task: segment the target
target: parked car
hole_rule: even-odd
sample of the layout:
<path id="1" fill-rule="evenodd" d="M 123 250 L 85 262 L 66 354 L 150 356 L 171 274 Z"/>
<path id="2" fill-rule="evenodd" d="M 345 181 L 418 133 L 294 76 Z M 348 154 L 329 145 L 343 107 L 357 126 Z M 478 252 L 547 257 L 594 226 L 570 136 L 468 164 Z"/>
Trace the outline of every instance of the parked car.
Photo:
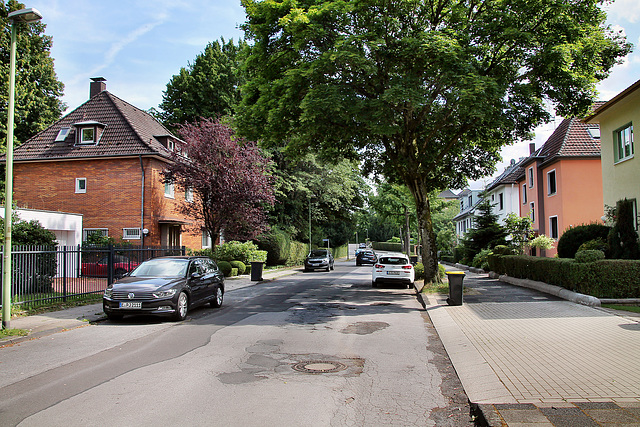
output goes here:
<path id="1" fill-rule="evenodd" d="M 371 250 L 366 249 L 368 250 L 363 250 L 359 252 L 356 256 L 356 265 L 359 266 L 363 264 L 375 264 L 377 260 L 377 256 L 375 252 Z"/>
<path id="2" fill-rule="evenodd" d="M 360 243 L 359 246 L 359 248 L 364 249 L 367 247 L 366 244 L 367 243 Z"/>
<path id="3" fill-rule="evenodd" d="M 327 249 L 315 249 L 310 252 L 306 258 L 304 262 L 304 272 L 311 271 L 318 269 L 326 269 L 326 271 L 334 270 L 334 259 L 332 253 Z"/>
<path id="4" fill-rule="evenodd" d="M 82 276 L 95 277 L 108 277 L 108 256 L 107 256 L 94 263 L 92 262 L 83 262 L 81 265 L 81 272 Z M 122 255 L 115 254 L 113 258 L 114 278 L 120 278 L 140 264 Z"/>
<path id="5" fill-rule="evenodd" d="M 119 320 L 125 315 L 154 315 L 171 317 L 179 321 L 184 320 L 191 308 L 208 303 L 215 308 L 222 306 L 224 293 L 224 276 L 214 261 L 206 257 L 184 256 L 172 256 L 155 258 L 142 262 L 138 267 L 106 289 L 103 296 L 103 310 L 110 320 Z"/>
<path id="6" fill-rule="evenodd" d="M 397 283 L 406 284 L 408 288 L 412 287 L 414 282 L 415 276 L 414 268 L 410 261 L 409 257 L 403 254 L 398 254 L 394 253 L 390 254 L 381 255 L 375 264 L 372 270 L 372 286 L 376 288 L 379 283 Z"/>

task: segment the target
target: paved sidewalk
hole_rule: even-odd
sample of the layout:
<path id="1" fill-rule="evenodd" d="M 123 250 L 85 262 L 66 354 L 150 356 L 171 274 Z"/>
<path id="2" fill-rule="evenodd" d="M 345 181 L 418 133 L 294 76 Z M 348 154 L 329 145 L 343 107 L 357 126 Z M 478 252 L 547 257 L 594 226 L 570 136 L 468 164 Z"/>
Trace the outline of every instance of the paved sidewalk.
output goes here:
<path id="1" fill-rule="evenodd" d="M 463 283 L 468 289 L 462 306 L 447 306 L 445 295 L 427 295 L 426 308 L 460 378 L 470 400 L 482 413 L 490 426 L 640 426 L 640 317 L 614 315 L 605 310 L 583 306 L 532 290 L 510 285 L 482 274 L 467 272 Z"/>
<path id="2" fill-rule="evenodd" d="M 0 340 L 0 347 L 17 343 L 53 334 L 62 331 L 86 326 L 93 322 L 101 321 L 106 319 L 101 302 L 42 314 L 16 318 L 12 319 L 10 327 L 14 329 L 23 329 L 29 331 L 28 336 L 10 336 Z M 234 278 L 227 278 L 225 282 L 226 292 L 263 283 L 251 281 L 249 274 Z M 264 271 L 263 276 L 263 281 L 269 281 L 275 278 L 298 273 L 300 268 L 283 269 Z"/>

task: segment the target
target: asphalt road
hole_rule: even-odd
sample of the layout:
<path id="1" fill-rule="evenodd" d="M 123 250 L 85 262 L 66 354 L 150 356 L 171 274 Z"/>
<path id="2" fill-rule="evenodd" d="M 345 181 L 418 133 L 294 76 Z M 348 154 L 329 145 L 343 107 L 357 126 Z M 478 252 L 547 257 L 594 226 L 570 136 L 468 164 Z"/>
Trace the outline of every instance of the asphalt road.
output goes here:
<path id="1" fill-rule="evenodd" d="M 138 317 L 115 323 L 107 321 L 0 349 L 0 426 L 208 425 L 243 426 L 285 425 L 290 426 L 322 426 L 419 425 L 456 426 L 471 425 L 467 399 L 433 328 L 412 291 L 399 288 L 371 288 L 370 267 L 355 267 L 352 262 L 337 262 L 335 271 L 303 273 L 227 292 L 223 309 L 200 308 L 192 311 L 185 322 L 177 323 Z"/>

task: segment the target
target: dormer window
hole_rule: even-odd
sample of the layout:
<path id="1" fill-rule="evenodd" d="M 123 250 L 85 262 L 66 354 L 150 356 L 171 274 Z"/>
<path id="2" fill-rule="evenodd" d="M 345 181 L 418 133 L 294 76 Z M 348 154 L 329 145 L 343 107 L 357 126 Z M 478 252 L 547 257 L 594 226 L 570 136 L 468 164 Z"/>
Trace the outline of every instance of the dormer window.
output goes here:
<path id="1" fill-rule="evenodd" d="M 95 130 L 92 126 L 91 128 L 82 128 L 80 131 L 80 143 L 83 144 L 88 144 L 95 143 Z"/>
<path id="2" fill-rule="evenodd" d="M 56 137 L 55 142 L 60 142 L 64 141 L 70 132 L 70 127 L 65 127 L 61 128 Z"/>
<path id="3" fill-rule="evenodd" d="M 76 136 L 76 143 L 80 145 L 93 145 L 98 144 L 106 125 L 95 121 L 86 121 L 84 122 L 80 122 L 73 125 L 77 129 Z"/>

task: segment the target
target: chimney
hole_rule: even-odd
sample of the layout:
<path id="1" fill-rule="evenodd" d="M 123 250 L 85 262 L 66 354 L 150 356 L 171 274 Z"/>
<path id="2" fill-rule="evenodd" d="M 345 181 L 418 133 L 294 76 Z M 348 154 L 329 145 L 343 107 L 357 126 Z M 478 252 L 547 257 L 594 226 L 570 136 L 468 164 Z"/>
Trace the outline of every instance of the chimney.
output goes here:
<path id="1" fill-rule="evenodd" d="M 532 155 L 535 151 L 535 143 L 530 143 L 529 146 L 530 151 L 530 155 Z"/>
<path id="2" fill-rule="evenodd" d="M 103 91 L 106 90 L 106 79 L 102 77 L 94 77 L 96 78 L 91 78 L 90 89 L 90 98 L 91 98 Z"/>

